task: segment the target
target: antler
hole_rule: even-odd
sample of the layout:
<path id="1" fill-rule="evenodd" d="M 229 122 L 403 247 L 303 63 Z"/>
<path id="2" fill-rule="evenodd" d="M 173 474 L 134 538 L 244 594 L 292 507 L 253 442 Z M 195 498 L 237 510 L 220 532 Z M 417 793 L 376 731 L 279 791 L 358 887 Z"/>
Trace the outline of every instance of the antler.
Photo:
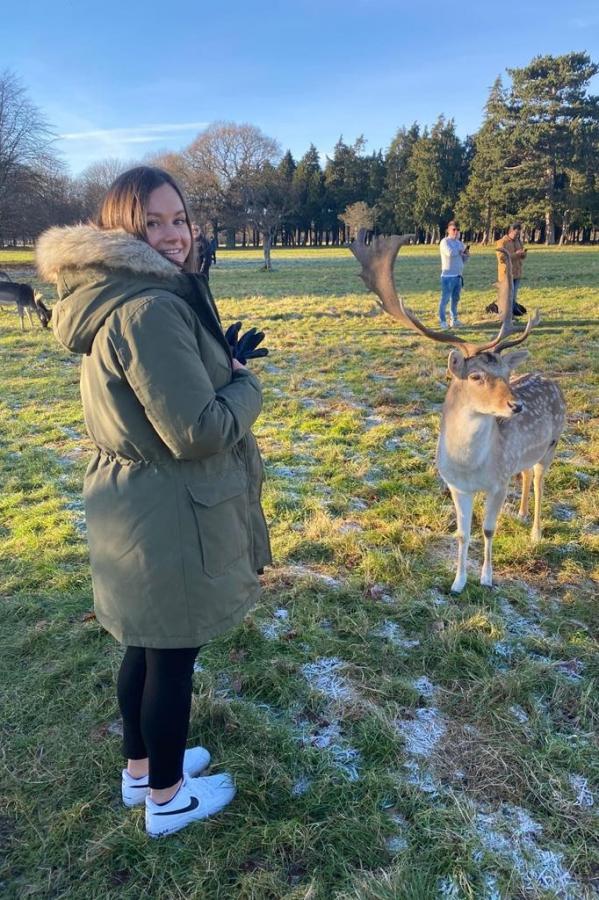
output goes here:
<path id="1" fill-rule="evenodd" d="M 356 239 L 350 246 L 350 250 L 363 267 L 360 276 L 368 288 L 377 295 L 379 305 L 390 315 L 399 320 L 408 327 L 435 341 L 452 345 L 459 349 L 466 357 L 471 357 L 488 350 L 499 351 L 523 342 L 540 319 L 538 312 L 529 321 L 525 330 L 519 338 L 505 343 L 504 338 L 512 332 L 511 299 L 511 262 L 508 258 L 508 270 L 510 277 L 499 282 L 498 305 L 501 314 L 502 322 L 499 333 L 493 341 L 480 345 L 469 342 L 451 333 L 435 331 L 423 325 L 411 310 L 405 306 L 403 299 L 396 292 L 394 280 L 394 266 L 400 247 L 413 241 L 414 235 L 392 235 L 388 237 L 375 236 L 369 245 L 365 242 L 366 230 L 361 228 Z"/>

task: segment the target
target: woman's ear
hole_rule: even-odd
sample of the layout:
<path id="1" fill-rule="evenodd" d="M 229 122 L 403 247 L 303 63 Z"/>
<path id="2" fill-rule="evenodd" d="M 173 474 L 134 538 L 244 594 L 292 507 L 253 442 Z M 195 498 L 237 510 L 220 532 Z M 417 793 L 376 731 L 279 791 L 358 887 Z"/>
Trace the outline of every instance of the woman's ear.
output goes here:
<path id="1" fill-rule="evenodd" d="M 527 350 L 520 350 L 508 353 L 501 357 L 503 363 L 507 365 L 508 369 L 511 371 L 530 357 L 530 352 Z"/>
<path id="2" fill-rule="evenodd" d="M 463 378 L 465 374 L 465 365 L 466 361 L 461 352 L 454 348 L 449 354 L 447 372 L 448 376 L 458 378 Z"/>

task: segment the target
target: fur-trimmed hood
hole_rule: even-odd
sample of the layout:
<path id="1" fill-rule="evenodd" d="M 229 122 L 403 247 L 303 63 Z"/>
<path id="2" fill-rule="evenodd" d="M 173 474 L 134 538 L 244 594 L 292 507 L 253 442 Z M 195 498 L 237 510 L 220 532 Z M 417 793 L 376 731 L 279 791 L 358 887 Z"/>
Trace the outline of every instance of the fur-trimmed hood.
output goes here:
<path id="1" fill-rule="evenodd" d="M 94 268 L 126 270 L 135 275 L 171 278 L 177 273 L 175 266 L 145 242 L 120 229 L 103 230 L 91 225 L 51 228 L 41 235 L 36 245 L 36 260 L 40 277 L 46 281 L 57 283 L 61 271 Z"/>
<path id="2" fill-rule="evenodd" d="M 38 239 L 36 251 L 37 266 L 41 277 L 56 284 L 59 300 L 53 308 L 52 325 L 57 339 L 68 349 L 76 353 L 89 353 L 97 333 L 111 313 L 133 297 L 152 292 L 171 292 L 185 299 L 189 291 L 188 276 L 145 242 L 121 230 L 102 230 L 90 225 L 80 225 L 71 227 L 49 229 Z"/>

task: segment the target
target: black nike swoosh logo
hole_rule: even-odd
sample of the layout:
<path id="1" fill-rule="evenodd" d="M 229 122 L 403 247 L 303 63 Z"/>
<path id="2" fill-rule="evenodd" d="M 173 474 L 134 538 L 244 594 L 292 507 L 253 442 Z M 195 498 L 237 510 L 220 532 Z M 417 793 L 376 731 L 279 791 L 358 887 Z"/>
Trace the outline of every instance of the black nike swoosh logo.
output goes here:
<path id="1" fill-rule="evenodd" d="M 196 809 L 199 805 L 199 801 L 197 797 L 193 796 L 192 795 L 189 805 L 183 808 L 176 810 L 171 811 L 155 812 L 154 815 L 159 815 L 163 816 L 170 815 L 181 814 Z"/>
<path id="2" fill-rule="evenodd" d="M 149 786 L 149 784 L 147 783 L 143 785 L 133 784 L 135 785 L 129 785 L 129 788 L 136 789 L 142 789 L 147 790 Z"/>

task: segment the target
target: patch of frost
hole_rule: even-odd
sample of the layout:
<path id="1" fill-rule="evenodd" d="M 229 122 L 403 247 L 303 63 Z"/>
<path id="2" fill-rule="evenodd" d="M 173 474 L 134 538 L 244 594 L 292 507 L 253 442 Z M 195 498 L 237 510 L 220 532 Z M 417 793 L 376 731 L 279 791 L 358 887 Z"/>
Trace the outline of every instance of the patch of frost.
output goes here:
<path id="1" fill-rule="evenodd" d="M 589 787 L 587 779 L 580 775 L 570 775 L 569 778 L 570 785 L 576 794 L 576 799 L 575 804 L 580 807 L 585 808 L 591 808 L 594 804 L 594 795 Z"/>
<path id="2" fill-rule="evenodd" d="M 406 743 L 407 752 L 413 755 L 428 757 L 446 731 L 446 725 L 443 717 L 436 708 L 424 708 L 415 710 L 415 719 L 403 720 L 396 723 L 397 731 L 403 736 Z"/>
<path id="3" fill-rule="evenodd" d="M 345 664 L 337 657 L 322 658 L 312 663 L 308 663 L 301 667 L 301 671 L 311 688 L 333 700 L 348 700 L 352 698 L 354 693 L 348 680 L 338 674 Z"/>
<path id="4" fill-rule="evenodd" d="M 379 627 L 371 632 L 371 636 L 384 638 L 389 641 L 394 645 L 402 649 L 411 649 L 420 645 L 420 641 L 416 639 L 408 639 L 403 637 L 403 633 L 400 627 L 397 623 L 390 620 L 385 620 Z"/>
<path id="5" fill-rule="evenodd" d="M 423 675 L 413 680 L 412 685 L 420 694 L 422 696 L 428 699 L 432 698 L 437 689 L 427 676 Z"/>

